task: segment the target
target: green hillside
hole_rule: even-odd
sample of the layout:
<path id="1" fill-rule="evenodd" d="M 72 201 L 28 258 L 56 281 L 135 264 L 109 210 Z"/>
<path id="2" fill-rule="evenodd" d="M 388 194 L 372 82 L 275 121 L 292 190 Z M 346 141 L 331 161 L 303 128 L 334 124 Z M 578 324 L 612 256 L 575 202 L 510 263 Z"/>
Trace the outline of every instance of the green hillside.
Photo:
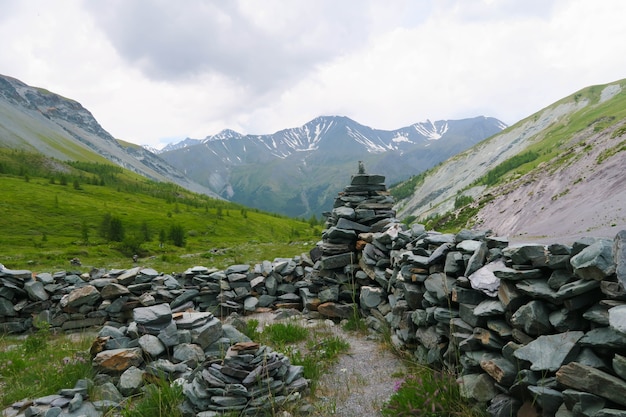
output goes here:
<path id="1" fill-rule="evenodd" d="M 450 231 L 465 227 L 474 227 L 480 211 L 499 197 L 504 198 L 517 188 L 527 187 L 526 196 L 520 198 L 526 210 L 530 210 L 531 197 L 544 194 L 547 182 L 539 181 L 569 167 L 571 172 L 578 171 L 577 176 L 572 179 L 565 175 L 551 178 L 550 189 L 557 187 L 549 202 L 538 205 L 541 211 L 573 190 L 578 189 L 578 195 L 589 196 L 595 187 L 583 188 L 593 173 L 603 169 L 605 161 L 613 163 L 611 158 L 626 150 L 626 142 L 623 138 L 626 128 L 626 79 L 609 84 L 590 86 L 566 97 L 467 150 L 453 157 L 432 169 L 390 188 L 391 192 L 401 205 L 415 196 L 421 196 L 421 201 L 399 215 L 407 222 L 419 221 L 436 230 Z M 501 208 L 496 214 L 511 218 L 521 212 L 517 209 L 513 214 Z M 571 205 L 584 209 L 582 199 L 572 199 Z M 512 145 L 516 145 L 516 153 L 509 153 L 504 157 L 504 152 Z M 462 170 L 463 166 L 475 167 L 470 174 Z M 510 138 L 509 144 L 501 138 Z M 598 209 L 589 211 L 598 214 Z"/>
<path id="2" fill-rule="evenodd" d="M 321 233 L 319 226 L 302 221 L 259 211 L 194 193 L 172 184 L 153 182 L 114 165 L 80 162 L 67 163 L 24 151 L 0 149 L 0 186 L 2 190 L 0 201 L 0 262 L 7 268 L 46 271 L 65 269 L 88 271 L 91 267 L 126 268 L 133 266 L 132 255 L 139 254 L 138 264 L 161 271 L 182 271 L 196 264 L 219 268 L 236 263 L 248 263 L 308 252 Z M 81 267 L 72 266 L 69 261 L 76 256 L 83 262 Z"/>

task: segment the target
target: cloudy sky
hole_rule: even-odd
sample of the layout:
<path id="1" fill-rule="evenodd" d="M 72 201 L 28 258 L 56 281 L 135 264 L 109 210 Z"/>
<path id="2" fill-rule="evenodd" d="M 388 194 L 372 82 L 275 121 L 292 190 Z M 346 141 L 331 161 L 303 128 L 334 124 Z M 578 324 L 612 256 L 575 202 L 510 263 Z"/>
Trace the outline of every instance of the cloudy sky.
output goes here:
<path id="1" fill-rule="evenodd" d="M 92 112 L 101 125 L 117 138 L 158 147 L 188 137 L 203 138 L 227 128 L 250 134 L 263 134 L 303 124 L 320 115 L 344 115 L 373 128 L 394 129 L 425 120 L 456 119 L 487 115 L 511 124 L 584 87 L 626 78 L 626 0 L 141 0 L 0 0 L 0 73 L 76 100 Z"/>

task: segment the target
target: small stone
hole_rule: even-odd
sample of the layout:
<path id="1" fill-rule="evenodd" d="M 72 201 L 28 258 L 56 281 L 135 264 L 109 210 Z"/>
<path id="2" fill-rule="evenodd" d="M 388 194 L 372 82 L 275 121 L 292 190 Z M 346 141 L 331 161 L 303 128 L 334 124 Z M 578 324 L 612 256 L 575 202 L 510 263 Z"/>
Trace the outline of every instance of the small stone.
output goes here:
<path id="1" fill-rule="evenodd" d="M 486 374 L 468 374 L 460 377 L 457 381 L 459 383 L 460 391 L 462 397 L 475 400 L 479 402 L 487 402 L 493 399 L 497 393 L 492 379 Z"/>
<path id="2" fill-rule="evenodd" d="M 319 305 L 318 308 L 318 312 L 323 315 L 327 317 L 344 318 L 351 318 L 355 314 L 356 304 L 343 304 L 331 302 L 327 302 Z"/>
<path id="3" fill-rule="evenodd" d="M 362 286 L 360 294 L 360 307 L 370 309 L 375 308 L 383 302 L 386 295 L 384 290 L 382 288 L 378 287 Z"/>
<path id="4" fill-rule="evenodd" d="M 120 377 L 120 380 L 117 387 L 119 391 L 119 393 L 125 397 L 128 397 L 137 393 L 138 393 L 144 382 L 143 378 L 145 373 L 144 371 L 133 366 L 124 371 Z"/>
<path id="5" fill-rule="evenodd" d="M 530 335 L 539 335 L 549 333 L 552 327 L 549 321 L 549 316 L 550 312 L 547 306 L 542 302 L 538 300 L 534 300 L 520 307 L 511 317 L 511 324 L 516 327 L 523 330 L 526 333 Z"/>
<path id="6" fill-rule="evenodd" d="M 138 366 L 143 363 L 142 350 L 139 348 L 130 348 L 128 349 L 122 349 L 106 350 L 99 353 L 96 356 L 93 360 L 93 365 L 99 368 L 106 373 L 120 373 L 132 366 Z"/>
<path id="7" fill-rule="evenodd" d="M 608 309 L 609 319 L 609 324 L 612 328 L 618 332 L 624 334 L 626 337 L 626 305 L 618 306 Z"/>
<path id="8" fill-rule="evenodd" d="M 127 287 L 116 283 L 110 283 L 103 287 L 101 291 L 101 295 L 103 299 L 115 299 L 122 296 L 130 294 L 130 292 Z"/>
<path id="9" fill-rule="evenodd" d="M 139 345 L 149 358 L 155 359 L 164 353 L 166 349 L 164 344 L 159 340 L 159 338 L 153 335 L 146 334 L 140 337 L 138 341 Z"/>
<path id="10" fill-rule="evenodd" d="M 199 345 L 195 344 L 189 344 L 183 343 L 175 346 L 173 352 L 173 358 L 174 362 L 183 362 L 189 366 L 190 368 L 194 368 L 205 359 L 205 355 L 203 349 Z"/>
<path id="11" fill-rule="evenodd" d="M 44 301 L 48 300 L 49 296 L 44 288 L 44 284 L 39 281 L 30 280 L 32 281 L 27 281 L 24 285 L 24 289 L 28 294 L 30 299 L 34 301 Z"/>

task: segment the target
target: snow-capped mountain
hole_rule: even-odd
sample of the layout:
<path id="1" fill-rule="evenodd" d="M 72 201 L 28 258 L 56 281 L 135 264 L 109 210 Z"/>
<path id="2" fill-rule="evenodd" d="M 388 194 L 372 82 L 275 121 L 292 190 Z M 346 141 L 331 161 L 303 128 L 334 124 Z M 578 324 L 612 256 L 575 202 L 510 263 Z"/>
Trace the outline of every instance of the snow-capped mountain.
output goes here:
<path id="1" fill-rule="evenodd" d="M 507 125 L 496 119 L 483 116 L 460 120 L 425 121 L 395 130 L 381 130 L 362 125 L 344 116 L 320 116 L 300 127 L 285 129 L 268 135 L 243 135 L 232 130 L 224 130 L 215 135 L 200 139 L 188 138 L 176 144 L 169 145 L 159 152 L 161 157 L 200 183 L 207 186 L 224 197 L 246 205 L 294 216 L 309 216 L 330 209 L 329 204 L 343 184 L 334 184 L 335 178 L 344 178 L 355 172 L 359 160 L 364 160 L 370 171 L 386 175 L 388 184 L 400 181 L 427 169 L 451 156 L 504 129 Z"/>

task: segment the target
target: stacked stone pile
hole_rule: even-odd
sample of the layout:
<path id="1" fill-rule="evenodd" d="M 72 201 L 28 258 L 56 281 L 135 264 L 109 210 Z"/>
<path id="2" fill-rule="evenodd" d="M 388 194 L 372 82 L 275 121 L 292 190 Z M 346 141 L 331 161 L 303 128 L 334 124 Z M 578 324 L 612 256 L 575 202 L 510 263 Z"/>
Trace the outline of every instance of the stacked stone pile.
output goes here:
<path id="1" fill-rule="evenodd" d="M 459 370 L 463 394 L 477 401 L 489 403 L 489 412 L 495 417 L 515 415 L 521 409 L 546 416 L 626 416 L 626 273 L 626 231 L 620 232 L 615 239 L 583 239 L 572 245 L 526 245 L 509 247 L 505 240 L 474 232 L 464 231 L 456 235 L 427 233 L 402 250 L 392 252 L 393 271 L 390 280 L 389 307 L 384 302 L 369 311 L 372 317 L 383 318 L 392 327 L 394 343 L 413 352 L 420 360 L 437 366 Z"/>
<path id="2" fill-rule="evenodd" d="M 151 306 L 134 308 L 133 321 L 127 326 L 120 328 L 109 326 L 103 327 L 92 349 L 94 367 L 98 370 L 97 386 L 107 386 L 108 400 L 95 402 L 96 408 L 101 409 L 117 406 L 122 398 L 139 393 L 144 383 L 152 378 L 161 378 L 181 384 L 186 400 L 183 406 L 184 414 L 192 416 L 200 412 L 211 411 L 222 413 L 246 410 L 246 414 L 255 415 L 266 407 L 296 399 L 295 394 L 307 388 L 308 382 L 302 377 L 302 367 L 290 365 L 288 358 L 252 341 L 231 325 L 224 324 L 209 312 L 186 311 L 177 313 L 172 312 L 169 304 L 159 304 Z"/>
<path id="3" fill-rule="evenodd" d="M 52 328 L 66 331 L 108 324 L 116 326 L 126 325 L 131 319 L 135 308 L 157 304 L 168 303 L 174 312 L 189 309 L 201 311 L 210 311 L 219 316 L 225 316 L 233 312 L 242 313 L 254 311 L 261 307 L 276 308 L 301 308 L 300 288 L 310 285 L 303 279 L 312 269 L 313 264 L 307 254 L 291 258 L 280 258 L 255 265 L 233 265 L 224 270 L 220 270 L 197 266 L 177 275 L 162 274 L 150 268 L 137 267 L 126 270 L 112 270 L 96 269 L 84 274 L 61 271 L 53 274 L 47 273 L 34 274 L 30 271 L 8 269 L 0 265 L 0 333 L 21 333 L 33 328 L 33 322 L 38 320 L 48 322 Z"/>
<path id="4" fill-rule="evenodd" d="M 372 238 L 381 234 L 390 225 L 394 224 L 395 211 L 393 209 L 394 200 L 389 194 L 384 183 L 385 176 L 365 174 L 363 166 L 359 164 L 359 174 L 352 176 L 351 182 L 336 199 L 332 211 L 326 214 L 326 227 L 322 235 L 322 242 L 312 254 L 312 258 L 317 261 L 315 268 L 307 278 L 311 284 L 300 293 L 305 308 L 310 311 L 317 311 L 326 317 L 347 318 L 354 314 L 360 295 L 361 288 L 368 285 L 371 279 L 359 265 L 360 254 L 367 258 L 378 257 L 380 269 L 389 261 L 387 249 L 384 245 L 377 249 Z M 374 266 L 378 261 L 373 261 Z"/>

